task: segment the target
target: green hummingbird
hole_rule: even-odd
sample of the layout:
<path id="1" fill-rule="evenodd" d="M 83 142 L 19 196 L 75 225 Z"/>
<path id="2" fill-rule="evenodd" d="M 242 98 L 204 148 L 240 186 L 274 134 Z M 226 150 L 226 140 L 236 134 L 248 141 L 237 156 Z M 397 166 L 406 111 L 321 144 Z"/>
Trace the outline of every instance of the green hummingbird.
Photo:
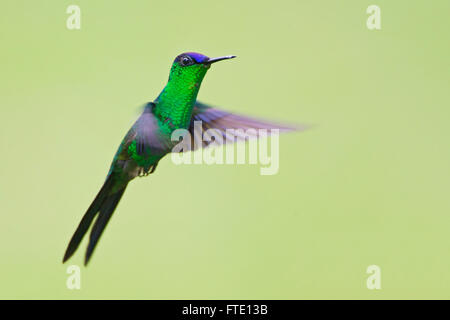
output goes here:
<path id="1" fill-rule="evenodd" d="M 271 122 L 238 115 L 198 102 L 197 97 L 202 81 L 207 71 L 213 63 L 234 58 L 232 55 L 213 58 L 194 52 L 188 52 L 177 56 L 172 65 L 167 84 L 155 101 L 146 104 L 142 113 L 123 139 L 114 157 L 105 181 L 102 187 L 82 218 L 68 245 L 63 259 L 64 263 L 74 254 L 86 233 L 95 219 L 90 235 L 85 257 L 85 266 L 88 263 L 103 231 L 122 197 L 129 182 L 139 176 L 145 176 L 154 172 L 160 160 L 169 153 L 180 141 L 172 141 L 171 136 L 176 129 L 185 129 L 194 134 L 194 121 L 202 121 L 202 131 L 212 128 L 219 131 L 225 138 L 227 129 L 267 129 L 276 128 L 283 132 L 298 129 L 297 127 L 275 124 Z M 209 142 L 203 142 L 201 146 L 206 147 Z M 199 147 L 194 142 L 192 150 Z"/>

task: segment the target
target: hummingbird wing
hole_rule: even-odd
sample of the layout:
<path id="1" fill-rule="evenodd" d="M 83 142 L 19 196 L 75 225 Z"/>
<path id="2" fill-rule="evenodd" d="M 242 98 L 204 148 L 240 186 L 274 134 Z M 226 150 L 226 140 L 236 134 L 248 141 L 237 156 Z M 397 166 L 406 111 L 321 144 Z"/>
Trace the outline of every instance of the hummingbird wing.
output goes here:
<path id="1" fill-rule="evenodd" d="M 158 120 L 154 115 L 152 111 L 155 103 L 149 102 L 144 107 L 142 113 L 128 132 L 120 146 L 113 161 L 112 168 L 117 161 L 118 160 L 123 161 L 134 160 L 140 163 L 142 159 L 140 158 L 153 158 L 160 155 L 161 157 L 169 152 L 172 146 L 168 137 L 160 133 Z"/>
<path id="2" fill-rule="evenodd" d="M 193 109 L 193 114 L 189 129 L 192 138 L 192 150 L 197 150 L 200 146 L 207 147 L 210 143 L 221 144 L 232 143 L 238 141 L 244 141 L 261 136 L 261 129 L 265 129 L 269 137 L 272 129 L 277 129 L 281 132 L 302 131 L 309 127 L 306 125 L 284 124 L 273 122 L 269 120 L 255 118 L 233 113 L 210 106 L 197 101 Z M 215 133 L 222 136 L 222 141 L 217 141 L 210 139 L 213 141 L 193 141 L 197 138 L 201 138 L 208 129 L 213 129 Z M 197 121 L 201 121 L 201 125 L 195 125 Z M 234 130 L 233 134 L 230 134 L 230 129 Z M 194 133 L 198 130 L 201 130 L 201 132 Z M 235 130 L 240 129 L 239 132 Z"/>
<path id="3" fill-rule="evenodd" d="M 134 138 L 136 142 L 136 151 L 139 156 L 144 156 L 150 152 L 152 156 L 163 155 L 169 152 L 172 146 L 171 141 L 168 136 L 161 133 L 158 120 L 153 113 L 153 109 L 155 105 L 153 102 L 149 102 L 146 106 L 143 112 L 134 125 L 133 129 L 136 134 Z"/>

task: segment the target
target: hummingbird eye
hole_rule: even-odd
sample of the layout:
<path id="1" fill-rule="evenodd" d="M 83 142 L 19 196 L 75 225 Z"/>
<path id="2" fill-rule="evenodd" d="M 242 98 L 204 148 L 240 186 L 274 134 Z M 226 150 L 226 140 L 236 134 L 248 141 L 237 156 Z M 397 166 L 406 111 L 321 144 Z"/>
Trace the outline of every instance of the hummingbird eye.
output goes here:
<path id="1" fill-rule="evenodd" d="M 194 60 L 190 57 L 189 56 L 185 56 L 180 59 L 180 65 L 183 66 L 189 66 L 194 64 Z"/>

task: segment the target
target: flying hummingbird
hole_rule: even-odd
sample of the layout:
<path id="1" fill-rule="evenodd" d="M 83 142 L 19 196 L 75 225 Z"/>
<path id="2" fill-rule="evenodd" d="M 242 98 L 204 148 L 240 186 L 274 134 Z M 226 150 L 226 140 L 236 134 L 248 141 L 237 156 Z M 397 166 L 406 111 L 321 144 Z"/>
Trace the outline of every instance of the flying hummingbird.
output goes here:
<path id="1" fill-rule="evenodd" d="M 210 58 L 199 53 L 189 52 L 177 56 L 172 65 L 167 84 L 155 101 L 146 104 L 143 112 L 125 136 L 114 157 L 105 181 L 102 187 L 80 222 L 67 247 L 63 260 L 64 263 L 74 254 L 93 221 L 95 221 L 91 231 L 85 257 L 85 265 L 88 263 L 103 231 L 122 197 L 129 182 L 138 176 L 143 176 L 153 173 L 159 161 L 166 155 L 171 152 L 174 146 L 180 142 L 171 140 L 172 133 L 178 129 L 185 129 L 194 134 L 194 121 L 202 121 L 202 130 L 213 129 L 217 130 L 226 138 L 226 129 L 269 129 L 276 128 L 283 132 L 298 129 L 292 126 L 284 126 L 267 121 L 234 114 L 204 104 L 197 101 L 197 97 L 201 83 L 207 71 L 213 63 L 235 58 L 233 55 L 214 58 Z M 204 142 L 201 146 L 206 147 L 209 142 Z"/>

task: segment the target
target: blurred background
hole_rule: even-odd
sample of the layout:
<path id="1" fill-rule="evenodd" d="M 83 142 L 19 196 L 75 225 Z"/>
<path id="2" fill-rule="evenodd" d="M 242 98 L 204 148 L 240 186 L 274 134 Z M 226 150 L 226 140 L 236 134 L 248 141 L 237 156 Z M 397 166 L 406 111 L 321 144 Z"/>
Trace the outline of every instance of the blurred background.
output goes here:
<path id="1" fill-rule="evenodd" d="M 0 144 L 3 155 L 0 170 L 0 298 L 40 299 L 169 299 L 333 299 L 450 298 L 450 147 L 450 71 L 449 0 L 422 1 L 297 1 L 106 1 L 5 0 L 1 9 Z M 60 263 L 68 241 L 103 182 L 116 148 L 138 114 L 140 105 L 155 98 L 165 84 L 173 58 L 184 51 L 196 51 L 211 56 L 234 54 L 239 58 L 213 66 L 204 80 L 198 99 L 240 113 L 273 119 L 315 124 L 314 130 L 280 136 L 280 170 L 276 176 L 260 176 L 258 165 L 175 166 L 168 157 L 161 161 L 154 175 L 131 182 L 87 269 L 82 266 L 86 240 L 69 264 Z M 66 8 L 73 3 L 81 7 L 81 30 L 66 29 Z M 373 263 L 381 268 L 381 290 L 366 289 L 366 268 Z M 81 290 L 68 290 L 66 268 L 72 264 L 81 265 Z M 381 7 L 381 30 L 368 30 L 366 8 L 373 3 Z"/>

